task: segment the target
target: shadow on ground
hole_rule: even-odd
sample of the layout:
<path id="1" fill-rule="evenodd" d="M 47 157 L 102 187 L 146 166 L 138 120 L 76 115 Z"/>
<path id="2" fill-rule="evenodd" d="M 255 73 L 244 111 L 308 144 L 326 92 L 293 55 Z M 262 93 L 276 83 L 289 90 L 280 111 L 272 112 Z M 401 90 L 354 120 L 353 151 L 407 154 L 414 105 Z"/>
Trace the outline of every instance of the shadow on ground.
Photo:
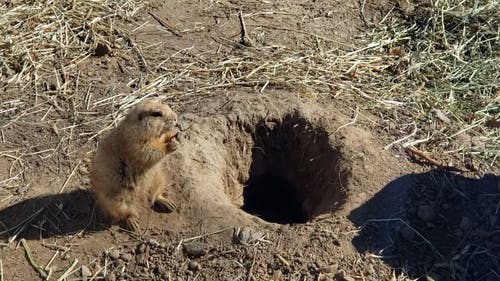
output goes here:
<path id="1" fill-rule="evenodd" d="M 49 195 L 27 199 L 14 205 L 8 207 L 0 211 L 0 239 L 22 238 L 31 239 L 38 239 L 61 235 L 77 233 L 81 231 L 87 232 L 91 232 L 103 230 L 109 227 L 100 216 L 97 216 L 98 212 L 95 206 L 95 200 L 92 193 L 86 190 L 78 190 L 68 193 Z"/>
<path id="2" fill-rule="evenodd" d="M 421 278 L 425 281 L 428 275 L 436 280 L 500 280 L 500 176 L 486 175 L 478 180 L 439 170 L 435 170 L 430 172 L 403 176 L 390 183 L 366 203 L 351 212 L 348 217 L 361 230 L 352 241 L 357 250 L 362 253 L 368 252 L 381 257 L 386 263 L 399 271 L 403 271 L 412 278 Z"/>

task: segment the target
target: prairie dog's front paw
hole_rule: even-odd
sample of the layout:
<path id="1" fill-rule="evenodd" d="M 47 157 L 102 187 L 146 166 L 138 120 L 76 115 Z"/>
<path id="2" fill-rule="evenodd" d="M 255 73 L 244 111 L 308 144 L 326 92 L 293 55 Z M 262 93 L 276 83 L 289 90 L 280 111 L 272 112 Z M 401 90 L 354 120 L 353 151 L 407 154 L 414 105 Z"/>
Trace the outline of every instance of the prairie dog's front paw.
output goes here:
<path id="1" fill-rule="evenodd" d="M 160 141 L 164 143 L 168 143 L 176 136 L 178 132 L 176 131 L 168 131 L 164 133 L 160 136 Z"/>
<path id="2" fill-rule="evenodd" d="M 172 152 L 178 149 L 179 143 L 175 138 L 172 138 L 167 144 L 166 148 L 168 152 Z"/>

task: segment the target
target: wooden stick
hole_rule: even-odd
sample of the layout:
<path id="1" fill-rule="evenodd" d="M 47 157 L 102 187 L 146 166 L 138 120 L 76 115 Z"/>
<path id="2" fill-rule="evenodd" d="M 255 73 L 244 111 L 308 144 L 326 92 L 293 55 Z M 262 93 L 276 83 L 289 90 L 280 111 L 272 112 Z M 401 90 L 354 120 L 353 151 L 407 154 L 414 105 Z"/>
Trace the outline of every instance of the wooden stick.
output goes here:
<path id="1" fill-rule="evenodd" d="M 173 34 L 179 37 L 182 37 L 182 35 L 171 25 L 164 20 L 157 16 L 151 12 L 148 13 L 160 24 L 160 25 L 164 27 L 168 30 Z"/>
<path id="2" fill-rule="evenodd" d="M 32 255 L 31 250 L 28 244 L 24 238 L 22 238 L 21 241 L 23 247 L 24 247 L 26 253 L 27 259 L 28 257 L 29 262 L 32 266 L 39 274 L 45 281 L 48 277 L 47 273 L 43 270 L 43 268 L 37 265 Z"/>
<path id="3" fill-rule="evenodd" d="M 253 274 L 252 272 L 255 264 L 256 256 L 256 249 L 254 246 L 254 251 L 253 251 L 254 253 L 252 262 L 249 269 L 246 281 L 251 281 L 253 278 Z"/>
<path id="4" fill-rule="evenodd" d="M 421 151 L 413 147 L 405 147 L 406 151 L 415 156 L 422 159 L 426 162 L 432 165 L 438 166 L 438 167 L 446 169 L 451 170 L 462 172 L 465 172 L 462 169 L 450 166 L 445 165 L 438 161 L 426 155 Z"/>
<path id="5" fill-rule="evenodd" d="M 244 20 L 243 15 L 241 11 L 239 11 L 238 15 L 240 24 L 241 32 L 241 36 L 240 43 L 245 46 L 250 47 L 252 46 L 252 43 L 249 37 L 248 36 Z"/>

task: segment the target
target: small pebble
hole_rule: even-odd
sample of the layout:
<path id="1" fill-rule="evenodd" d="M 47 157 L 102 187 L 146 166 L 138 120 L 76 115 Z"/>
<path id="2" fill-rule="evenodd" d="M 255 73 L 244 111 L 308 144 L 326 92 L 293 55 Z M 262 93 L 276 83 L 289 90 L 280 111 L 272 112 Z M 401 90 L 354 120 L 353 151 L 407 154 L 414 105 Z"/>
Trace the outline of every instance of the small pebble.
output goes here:
<path id="1" fill-rule="evenodd" d="M 198 262 L 194 261 L 190 261 L 188 265 L 188 269 L 192 271 L 197 271 L 201 269 L 201 265 Z"/>
<path id="2" fill-rule="evenodd" d="M 432 207 L 428 205 L 423 205 L 419 207 L 417 213 L 418 217 L 424 221 L 429 221 L 433 219 L 435 215 L 434 211 Z"/>
<path id="3" fill-rule="evenodd" d="M 128 261 L 132 260 L 132 255 L 128 253 L 122 253 L 121 255 L 121 259 L 124 261 L 128 262 Z"/>
<path id="4" fill-rule="evenodd" d="M 459 225 L 462 230 L 464 230 L 468 229 L 471 223 L 470 219 L 467 217 L 463 217 L 461 220 L 460 225 Z"/>
<path id="5" fill-rule="evenodd" d="M 108 253 L 108 255 L 112 260 L 115 260 L 119 258 L 120 256 L 120 251 L 116 249 L 112 250 Z"/>
<path id="6" fill-rule="evenodd" d="M 145 252 L 147 247 L 145 244 L 140 244 L 142 245 L 139 245 L 136 251 L 136 253 L 141 254 Z"/>
<path id="7" fill-rule="evenodd" d="M 191 257 L 196 258 L 201 257 L 207 254 L 209 249 L 209 245 L 205 243 L 199 242 L 192 242 L 194 243 L 185 244 L 184 243 L 183 248 L 186 254 Z"/>
<path id="8" fill-rule="evenodd" d="M 81 271 L 82 279 L 86 280 L 88 277 L 92 276 L 92 273 L 88 267 L 84 265 L 81 266 Z"/>
<path id="9" fill-rule="evenodd" d="M 156 240 L 151 238 L 148 242 L 149 242 L 149 244 L 156 247 L 160 246 L 160 243 Z"/>

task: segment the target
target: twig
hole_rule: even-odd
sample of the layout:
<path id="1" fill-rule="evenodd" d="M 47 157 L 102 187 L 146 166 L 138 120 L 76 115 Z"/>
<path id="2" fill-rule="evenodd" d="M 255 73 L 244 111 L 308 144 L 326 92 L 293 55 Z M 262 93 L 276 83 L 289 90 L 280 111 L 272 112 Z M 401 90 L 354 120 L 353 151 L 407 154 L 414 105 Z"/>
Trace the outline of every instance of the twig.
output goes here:
<path id="1" fill-rule="evenodd" d="M 227 227 L 213 232 L 212 232 L 196 236 L 180 240 L 177 247 L 176 246 L 176 251 L 178 251 L 182 245 L 184 243 L 192 241 L 198 239 L 213 235 L 221 233 L 228 230 L 233 229 L 233 227 Z"/>
<path id="2" fill-rule="evenodd" d="M 15 240 L 19 234 L 20 233 L 35 219 L 46 210 L 47 206 L 44 206 L 32 214 L 27 218 L 15 226 L 11 228 L 4 231 L 0 232 L 0 235 L 14 231 L 15 233 L 11 236 L 9 237 L 8 242 L 10 243 Z"/>
<path id="3" fill-rule="evenodd" d="M 247 278 L 246 281 L 250 281 L 253 277 L 253 273 L 252 272 L 255 264 L 256 256 L 256 248 L 254 247 L 253 259 L 249 269 L 248 272 Z"/>
<path id="4" fill-rule="evenodd" d="M 151 12 L 148 13 L 160 24 L 160 25 L 164 27 L 173 34 L 179 37 L 182 37 L 182 35 L 171 25 L 167 22 Z"/>
<path id="5" fill-rule="evenodd" d="M 50 265 L 51 265 L 51 264 L 55 259 L 60 252 L 58 251 L 60 250 L 57 250 L 47 264 L 44 268 L 44 270 L 48 270 Z"/>
<path id="6" fill-rule="evenodd" d="M 83 160 L 80 160 L 73 169 L 70 174 L 65 181 L 62 186 L 60 190 L 59 189 L 59 194 L 61 194 L 64 190 L 68 183 L 75 173 L 77 169 L 80 165 L 82 161 Z"/>
<path id="7" fill-rule="evenodd" d="M 75 260 L 71 266 L 67 268 L 67 270 L 56 280 L 58 281 L 62 281 L 67 278 L 70 274 L 70 273 L 77 264 L 78 263 L 78 259 L 75 259 Z"/>
<path id="8" fill-rule="evenodd" d="M 438 166 L 442 166 L 442 164 L 436 160 L 433 159 L 424 154 L 423 152 L 412 147 L 407 147 L 406 150 L 412 154 L 414 156 L 421 158 L 430 164 Z"/>
<path id="9" fill-rule="evenodd" d="M 413 136 L 417 133 L 418 129 L 416 125 L 417 124 L 413 124 L 414 128 L 413 132 L 409 135 L 406 136 L 391 143 L 384 147 L 384 150 L 386 150 L 393 146 L 394 145 L 407 139 L 412 137 Z"/>
<path id="10" fill-rule="evenodd" d="M 461 169 L 456 167 L 445 165 L 438 161 L 426 155 L 421 151 L 413 147 L 405 147 L 406 151 L 415 156 L 422 159 L 428 163 L 432 165 L 438 166 L 438 167 L 446 169 L 451 170 L 462 172 L 464 172 L 465 171 Z"/>
<path id="11" fill-rule="evenodd" d="M 150 73 L 152 73 L 152 72 L 149 68 L 147 63 L 141 51 L 132 38 L 125 36 L 124 38 L 132 48 L 136 54 L 139 59 L 138 64 L 139 62 L 139 66 L 143 69 L 140 70 Z"/>
<path id="12" fill-rule="evenodd" d="M 276 30 L 287 31 L 295 33 L 307 35 L 312 36 L 316 38 L 318 38 L 324 41 L 339 43 L 334 40 L 320 35 L 304 31 L 295 29 L 280 27 L 281 26 L 277 26 L 261 25 L 263 26 L 259 26 L 259 27 Z M 255 26 L 251 24 L 250 24 L 250 26 Z"/>
<path id="13" fill-rule="evenodd" d="M 353 119 L 349 122 L 338 127 L 335 132 L 336 133 L 341 129 L 350 125 L 356 124 L 355 123 L 357 120 L 359 113 L 359 107 L 356 106 L 356 114 Z"/>
<path id="14" fill-rule="evenodd" d="M 22 238 L 21 241 L 22 245 L 24 248 L 27 256 L 30 263 L 33 267 L 40 275 L 43 279 L 47 280 L 48 276 L 46 272 L 41 267 L 37 265 L 33 257 L 30 249 L 28 244 L 24 238 Z"/>
<path id="15" fill-rule="evenodd" d="M 366 19 L 365 12 L 365 10 L 366 0 L 363 0 L 361 3 L 360 13 L 361 17 L 361 18 L 366 26 L 366 27 L 371 28 L 375 27 L 376 25 L 374 23 L 370 22 Z"/>
<path id="16" fill-rule="evenodd" d="M 94 280 L 98 278 L 96 277 L 100 274 L 103 269 L 104 268 L 99 267 L 97 271 L 96 269 L 96 271 L 91 277 L 89 281 L 93 281 Z"/>
<path id="17" fill-rule="evenodd" d="M 3 266 L 2 259 L 0 259 L 0 281 L 4 281 L 3 274 Z"/>
<path id="18" fill-rule="evenodd" d="M 285 267 L 290 268 L 290 264 L 284 257 L 277 253 L 276 252 L 276 256 L 278 259 Z"/>
<path id="19" fill-rule="evenodd" d="M 240 31 L 241 36 L 240 43 L 245 46 L 250 47 L 253 45 L 248 35 L 245 24 L 242 12 L 240 11 L 239 10 L 238 15 L 240 24 L 241 32 Z"/>

